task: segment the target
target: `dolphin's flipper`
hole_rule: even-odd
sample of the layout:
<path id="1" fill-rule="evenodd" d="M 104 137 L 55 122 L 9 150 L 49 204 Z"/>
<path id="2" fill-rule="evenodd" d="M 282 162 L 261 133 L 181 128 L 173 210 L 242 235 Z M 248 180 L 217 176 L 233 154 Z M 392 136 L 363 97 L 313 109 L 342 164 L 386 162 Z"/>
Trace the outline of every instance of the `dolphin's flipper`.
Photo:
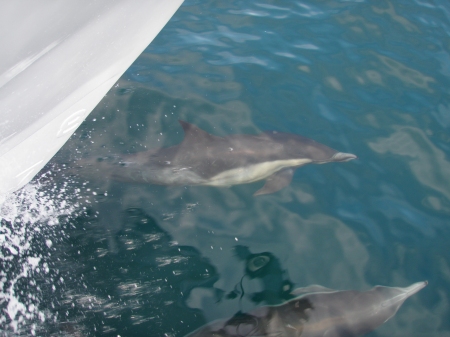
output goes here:
<path id="1" fill-rule="evenodd" d="M 278 191 L 289 185 L 292 180 L 294 172 L 294 169 L 288 168 L 289 169 L 284 169 L 277 172 L 268 177 L 264 186 L 260 189 L 254 193 L 254 196 L 268 194 Z"/>

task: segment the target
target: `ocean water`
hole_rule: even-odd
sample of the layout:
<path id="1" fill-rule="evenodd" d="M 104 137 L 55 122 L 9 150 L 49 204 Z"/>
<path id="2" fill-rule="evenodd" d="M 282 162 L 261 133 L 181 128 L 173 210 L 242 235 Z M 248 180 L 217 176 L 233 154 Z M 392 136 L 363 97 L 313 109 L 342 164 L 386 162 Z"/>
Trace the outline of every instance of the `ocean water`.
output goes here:
<path id="1" fill-rule="evenodd" d="M 334 289 L 368 290 L 376 285 L 403 287 L 427 279 L 428 286 L 407 300 L 393 318 L 367 336 L 450 336 L 450 4 L 446 1 L 186 1 L 153 42 L 133 64 L 45 169 L 25 188 L 1 201 L 0 335 L 8 336 L 183 336 L 209 322 L 264 305 L 282 303 L 295 288 L 316 284 Z M 187 121 L 214 135 L 253 134 L 269 130 L 303 135 L 343 152 L 355 153 L 359 159 L 348 162 L 299 167 L 290 185 L 277 193 L 253 197 L 263 182 L 228 187 L 174 187 L 111 182 L 104 173 L 94 174 L 81 167 L 82 160 L 104 158 L 178 144 L 184 139 L 179 120 Z"/>

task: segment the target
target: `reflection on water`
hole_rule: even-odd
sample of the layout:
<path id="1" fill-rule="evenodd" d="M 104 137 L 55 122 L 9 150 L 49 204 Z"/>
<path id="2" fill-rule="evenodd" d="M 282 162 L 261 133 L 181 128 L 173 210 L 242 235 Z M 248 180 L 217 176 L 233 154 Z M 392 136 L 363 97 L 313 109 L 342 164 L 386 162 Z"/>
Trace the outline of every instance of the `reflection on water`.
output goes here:
<path id="1" fill-rule="evenodd" d="M 430 92 L 433 92 L 429 85 L 429 82 L 432 83 L 436 81 L 433 78 L 426 76 L 418 71 L 410 68 L 397 61 L 382 55 L 376 55 L 385 67 L 384 73 L 395 77 L 401 81 L 407 86 L 418 87 L 426 90 Z"/>
<path id="2" fill-rule="evenodd" d="M 60 261 L 56 266 L 65 280 L 60 299 L 52 303 L 59 321 L 54 327 L 55 332 L 70 325 L 73 330 L 88 335 L 94 331 L 106 335 L 144 335 L 150 330 L 156 335 L 168 334 L 175 336 L 186 333 L 204 322 L 201 313 L 188 308 L 185 303 L 192 290 L 198 287 L 214 289 L 213 285 L 218 279 L 216 268 L 193 247 L 180 245 L 149 216 L 138 209 L 128 209 L 121 220 L 121 229 L 109 238 L 115 242 L 116 248 L 113 254 L 109 253 L 108 243 L 104 235 L 107 228 L 99 227 L 95 217 L 81 217 L 73 224 L 75 228 L 70 231 L 70 238 L 60 253 Z M 172 322 L 170 329 L 164 324 L 168 319 Z"/>
<path id="3" fill-rule="evenodd" d="M 9 214 L 11 200 L 2 203 L 0 301 L 0 329 L 24 335 L 113 336 L 182 336 L 219 318 L 241 324 L 261 308 L 289 302 L 294 288 L 316 283 L 331 289 L 352 289 L 366 291 L 377 284 L 403 287 L 425 279 L 430 285 L 405 302 L 397 314 L 369 336 L 449 336 L 450 326 L 450 268 L 448 215 L 450 210 L 449 177 L 449 53 L 450 11 L 445 1 L 423 2 L 293 1 L 266 2 L 186 1 L 168 25 L 124 75 L 44 171 L 40 188 L 31 188 L 33 196 L 20 206 L 22 215 L 47 213 L 36 221 L 22 222 Z M 358 159 L 346 164 L 306 165 L 295 173 L 290 184 L 276 193 L 251 197 L 264 184 L 260 181 L 220 188 L 212 186 L 167 186 L 114 182 L 100 169 L 83 176 L 80 167 L 81 159 L 94 158 L 93 168 L 124 157 L 181 144 L 185 135 L 177 120 L 185 120 L 215 136 L 256 135 L 266 129 L 308 137 L 337 150 L 358 154 Z M 131 162 L 118 161 L 124 168 Z"/>
<path id="4" fill-rule="evenodd" d="M 250 252 L 249 247 L 238 245 L 234 248 L 236 253 L 237 258 L 244 261 L 245 265 L 245 272 L 238 286 L 237 284 L 231 293 L 227 293 L 227 298 L 235 298 L 239 295 L 240 299 L 246 294 L 242 284 L 244 277 L 251 279 L 259 279 L 262 287 L 262 291 L 253 293 L 247 295 L 251 301 L 257 304 L 264 302 L 268 304 L 278 304 L 293 297 L 291 294 L 293 283 L 289 280 L 287 271 L 283 270 L 279 261 L 274 255 L 269 252 L 254 254 Z"/>
<path id="5" fill-rule="evenodd" d="M 446 158 L 445 153 L 434 145 L 424 133 L 422 130 L 411 127 L 396 127 L 391 136 L 386 138 L 381 138 L 377 141 L 369 144 L 372 149 L 379 153 L 391 153 L 402 156 L 407 158 L 406 162 L 409 166 L 410 170 L 414 175 L 418 182 L 430 189 L 434 195 L 428 195 L 425 199 L 438 200 L 429 204 L 434 204 L 437 210 L 444 211 L 448 214 L 449 209 L 447 204 L 450 200 L 450 179 L 448 173 L 450 170 L 450 163 Z M 441 200 L 447 205 L 441 205 Z"/>

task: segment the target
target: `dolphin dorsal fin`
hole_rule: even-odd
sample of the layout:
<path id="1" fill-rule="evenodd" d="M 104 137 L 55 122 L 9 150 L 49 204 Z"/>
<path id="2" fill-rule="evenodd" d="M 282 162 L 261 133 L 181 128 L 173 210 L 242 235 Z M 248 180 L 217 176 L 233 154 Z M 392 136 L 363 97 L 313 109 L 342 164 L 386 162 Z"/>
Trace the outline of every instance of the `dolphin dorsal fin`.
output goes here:
<path id="1" fill-rule="evenodd" d="M 185 138 L 184 138 L 183 142 L 198 141 L 208 139 L 210 139 L 214 137 L 205 131 L 194 125 L 185 121 L 181 120 L 179 120 L 179 122 L 183 129 L 185 134 Z"/>

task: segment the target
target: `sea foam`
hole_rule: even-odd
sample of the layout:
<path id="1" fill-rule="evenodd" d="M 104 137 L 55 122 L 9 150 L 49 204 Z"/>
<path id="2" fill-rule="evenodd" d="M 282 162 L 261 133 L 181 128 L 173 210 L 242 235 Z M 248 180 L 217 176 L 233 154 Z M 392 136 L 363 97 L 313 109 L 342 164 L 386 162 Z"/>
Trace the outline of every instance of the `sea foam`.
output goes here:
<path id="1" fill-rule="evenodd" d="M 64 239 L 64 226 L 70 218 L 76 215 L 78 207 L 75 196 L 64 188 L 53 186 L 50 180 L 44 183 L 35 180 L 16 192 L 6 195 L 0 195 L 0 309 L 0 331 L 9 331 L 15 334 L 35 335 L 37 327 L 47 320 L 54 319 L 49 311 L 41 309 L 40 304 L 45 296 L 49 296 L 57 284 L 58 271 L 53 268 L 50 258 L 55 250 L 54 244 Z M 43 286 L 40 280 L 44 280 L 48 287 Z"/>

